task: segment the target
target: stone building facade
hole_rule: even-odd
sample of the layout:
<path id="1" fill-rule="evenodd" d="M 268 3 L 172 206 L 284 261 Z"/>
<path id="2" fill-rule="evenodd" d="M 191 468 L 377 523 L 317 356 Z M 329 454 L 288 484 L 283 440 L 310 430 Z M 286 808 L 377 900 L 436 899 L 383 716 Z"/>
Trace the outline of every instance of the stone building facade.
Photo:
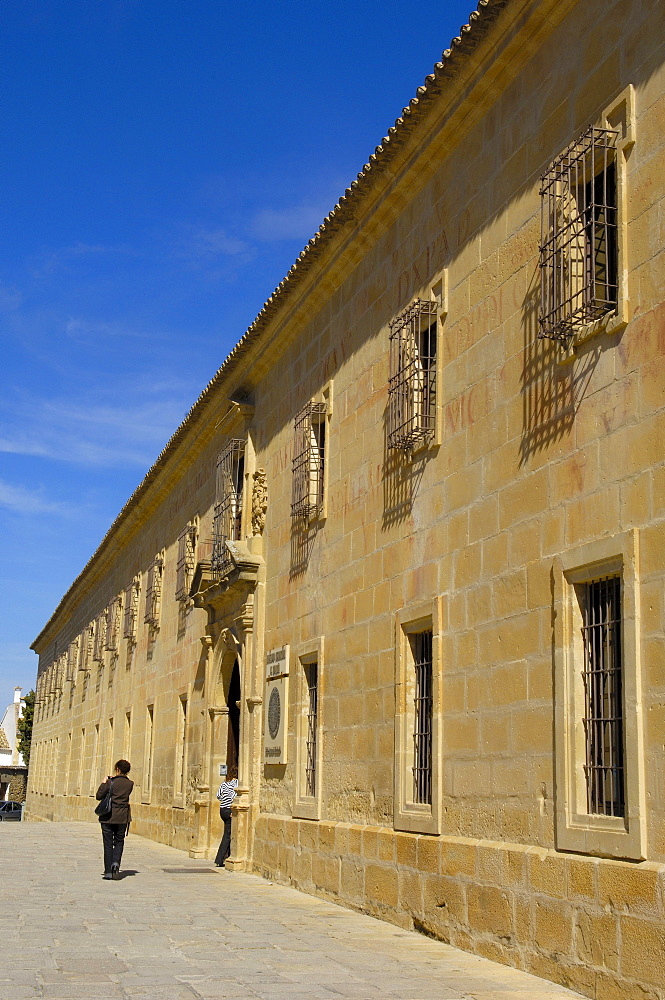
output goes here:
<path id="1" fill-rule="evenodd" d="M 35 642 L 40 674 L 26 813 L 32 820 L 93 819 L 91 794 L 118 756 L 132 759 L 135 831 L 210 859 L 221 833 L 215 794 L 222 764 L 239 763 L 231 868 L 253 870 L 565 984 L 591 997 L 664 1000 L 665 759 L 665 377 L 665 168 L 665 6 L 657 0 L 482 0 L 466 25 L 199 398 Z"/>

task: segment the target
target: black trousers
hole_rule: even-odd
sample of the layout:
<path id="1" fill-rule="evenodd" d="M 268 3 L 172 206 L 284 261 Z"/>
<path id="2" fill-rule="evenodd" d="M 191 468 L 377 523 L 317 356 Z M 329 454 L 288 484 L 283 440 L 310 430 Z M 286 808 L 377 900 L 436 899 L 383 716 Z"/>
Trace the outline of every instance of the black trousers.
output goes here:
<path id="1" fill-rule="evenodd" d="M 215 865 L 222 865 L 230 855 L 231 827 L 231 823 L 232 813 L 230 808 L 220 808 L 220 815 L 224 825 L 224 829 L 222 839 L 215 860 Z"/>
<path id="2" fill-rule="evenodd" d="M 106 874 L 111 873 L 112 865 L 120 865 L 122 856 L 126 831 L 126 824 L 116 824 L 100 822 L 103 841 L 104 853 L 104 870 Z"/>

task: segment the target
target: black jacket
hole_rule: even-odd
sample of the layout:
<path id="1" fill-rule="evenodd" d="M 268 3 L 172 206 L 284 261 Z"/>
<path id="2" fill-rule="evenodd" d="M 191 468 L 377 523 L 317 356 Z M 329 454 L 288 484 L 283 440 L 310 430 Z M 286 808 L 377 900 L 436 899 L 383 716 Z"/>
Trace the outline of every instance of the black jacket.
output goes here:
<path id="1" fill-rule="evenodd" d="M 131 811 L 129 800 L 133 787 L 134 782 L 124 775 L 119 775 L 112 778 L 112 812 L 110 816 L 100 818 L 100 822 L 128 825 L 131 820 Z M 101 801 L 108 792 L 109 784 L 108 778 L 99 787 L 96 794 L 96 798 Z"/>

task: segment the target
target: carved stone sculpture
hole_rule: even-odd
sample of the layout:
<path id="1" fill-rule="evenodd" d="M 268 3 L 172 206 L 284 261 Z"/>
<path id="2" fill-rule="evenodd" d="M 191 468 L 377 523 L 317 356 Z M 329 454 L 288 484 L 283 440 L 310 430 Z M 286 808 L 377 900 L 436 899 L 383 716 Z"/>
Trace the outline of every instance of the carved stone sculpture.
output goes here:
<path id="1" fill-rule="evenodd" d="M 252 531 L 254 535 L 262 535 L 265 525 L 267 506 L 267 495 L 266 474 L 264 469 L 257 469 L 253 475 L 252 508 Z"/>

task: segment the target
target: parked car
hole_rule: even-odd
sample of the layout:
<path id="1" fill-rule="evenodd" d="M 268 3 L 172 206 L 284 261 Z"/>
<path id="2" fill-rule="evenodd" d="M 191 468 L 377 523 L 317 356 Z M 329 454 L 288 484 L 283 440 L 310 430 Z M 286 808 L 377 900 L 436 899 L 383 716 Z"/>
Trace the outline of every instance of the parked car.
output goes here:
<path id="1" fill-rule="evenodd" d="M 14 801 L 5 801 L 0 803 L 0 821 L 20 821 L 22 818 L 22 804 Z"/>

